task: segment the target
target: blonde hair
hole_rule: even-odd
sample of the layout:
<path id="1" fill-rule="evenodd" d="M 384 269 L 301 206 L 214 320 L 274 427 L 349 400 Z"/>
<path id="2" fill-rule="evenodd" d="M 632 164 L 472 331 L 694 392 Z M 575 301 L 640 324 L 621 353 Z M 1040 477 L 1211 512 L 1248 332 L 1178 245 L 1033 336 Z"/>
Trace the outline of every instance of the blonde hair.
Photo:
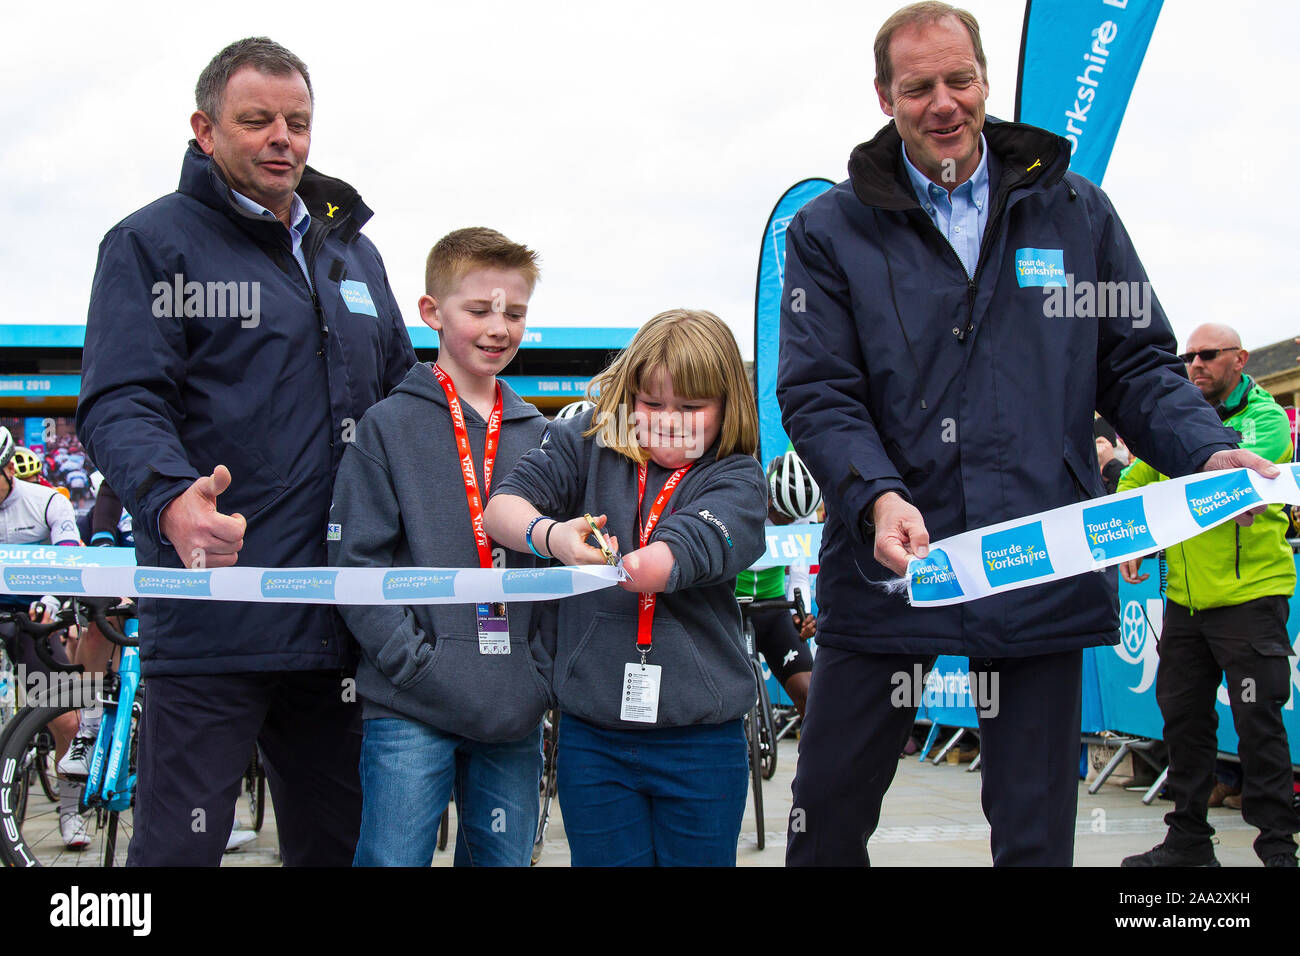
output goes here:
<path id="1" fill-rule="evenodd" d="M 539 279 L 538 254 L 522 244 L 514 243 L 498 231 L 483 227 L 468 227 L 451 232 L 436 243 L 427 256 L 425 290 L 427 295 L 439 300 L 453 293 L 467 273 L 477 268 L 495 268 L 518 271 L 526 282 L 531 293 Z"/>
<path id="2" fill-rule="evenodd" d="M 755 456 L 758 445 L 758 426 L 755 396 L 732 332 L 715 314 L 702 310 L 675 309 L 658 314 L 641 327 L 628 345 L 592 383 L 596 407 L 586 437 L 600 433 L 601 444 L 641 464 L 650 460 L 650 451 L 638 443 L 631 429 L 614 427 L 615 422 L 629 420 L 637 392 L 644 392 L 659 369 L 665 370 L 671 379 L 673 391 L 678 397 L 692 399 L 722 399 L 722 408 L 717 459 L 738 453 Z"/>

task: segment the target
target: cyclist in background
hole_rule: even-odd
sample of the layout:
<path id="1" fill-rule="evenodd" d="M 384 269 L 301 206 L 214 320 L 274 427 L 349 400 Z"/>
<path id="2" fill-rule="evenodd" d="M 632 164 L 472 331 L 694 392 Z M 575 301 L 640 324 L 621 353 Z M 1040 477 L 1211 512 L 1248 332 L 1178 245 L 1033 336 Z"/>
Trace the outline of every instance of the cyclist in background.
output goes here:
<path id="1" fill-rule="evenodd" d="M 17 446 L 14 451 L 13 461 L 15 468 L 15 476 L 26 481 L 50 488 L 55 487 L 43 474 L 43 463 L 40 457 L 25 447 Z"/>
<path id="2" fill-rule="evenodd" d="M 804 713 L 811 676 L 813 658 L 807 642 L 815 633 L 815 618 L 810 614 L 804 615 L 802 628 L 796 624 L 793 613 L 780 608 L 750 610 L 749 615 L 754 627 L 757 650 L 762 653 L 774 675 L 791 699 L 800 715 Z M 779 526 L 809 522 L 821 501 L 820 489 L 795 451 L 788 451 L 769 463 L 767 471 L 769 490 L 769 523 Z M 809 568 L 805 562 L 744 572 L 737 577 L 736 594 L 756 601 L 789 598 L 797 587 L 806 603 L 809 599 Z"/>
<path id="3" fill-rule="evenodd" d="M 25 457 L 16 462 L 17 447 L 9 430 L 0 425 L 0 544 L 41 544 L 59 546 L 80 546 L 82 542 L 71 502 L 56 490 L 15 477 L 20 463 L 29 472 L 31 461 Z M 69 849 L 82 849 L 91 842 L 84 821 L 77 811 L 78 787 L 60 787 L 60 831 L 65 844 Z M 37 673 L 49 676 L 49 668 L 37 654 L 31 637 L 18 633 L 13 624 L 0 624 L 0 634 L 16 667 L 24 674 Z M 48 725 L 55 742 L 56 759 L 60 761 L 68 755 L 78 730 L 78 715 L 75 711 L 59 716 Z M 25 609 L 33 616 L 48 620 L 54 599 L 35 596 L 0 595 L 0 607 Z M 51 642 L 51 650 L 56 661 L 67 663 L 69 658 L 58 642 Z"/>

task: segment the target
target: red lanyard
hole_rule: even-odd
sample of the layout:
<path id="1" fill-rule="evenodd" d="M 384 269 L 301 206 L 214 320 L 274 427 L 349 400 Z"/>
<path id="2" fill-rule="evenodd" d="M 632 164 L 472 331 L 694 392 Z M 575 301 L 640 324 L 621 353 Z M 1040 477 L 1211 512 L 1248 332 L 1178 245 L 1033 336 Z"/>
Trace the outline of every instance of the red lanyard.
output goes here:
<path id="1" fill-rule="evenodd" d="M 639 548 L 646 546 L 664 508 L 679 482 L 692 465 L 689 464 L 677 470 L 667 479 L 652 506 L 644 524 L 639 531 Z M 637 650 L 641 653 L 643 665 L 646 655 L 652 647 L 652 627 L 657 594 L 651 593 L 642 593 L 639 598 L 638 613 Z M 638 465 L 638 519 L 645 496 L 647 473 L 647 464 Z"/>
<path id="2" fill-rule="evenodd" d="M 432 370 L 446 394 L 457 445 L 467 501 L 481 568 L 493 567 L 491 545 L 485 530 L 483 521 L 484 501 L 489 494 L 501 423 L 503 402 L 501 388 L 497 383 L 495 404 L 487 424 L 483 464 L 484 486 L 480 495 L 463 413 L 452 380 L 435 363 Z"/>

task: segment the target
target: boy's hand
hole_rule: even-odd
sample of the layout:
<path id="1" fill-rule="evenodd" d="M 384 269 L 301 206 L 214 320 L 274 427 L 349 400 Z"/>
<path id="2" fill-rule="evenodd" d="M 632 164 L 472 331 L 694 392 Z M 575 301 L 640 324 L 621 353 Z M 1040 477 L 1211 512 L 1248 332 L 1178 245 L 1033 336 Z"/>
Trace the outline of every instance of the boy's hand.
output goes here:
<path id="1" fill-rule="evenodd" d="M 601 550 L 586 543 L 592 532 L 584 516 L 564 522 L 557 522 L 553 529 L 542 527 L 540 533 L 534 530 L 533 539 L 535 544 L 549 544 L 552 556 L 563 564 L 571 566 L 607 563 Z M 607 523 L 607 515 L 601 515 L 595 518 L 597 526 L 603 529 Z M 616 536 L 607 536 L 610 546 L 617 554 L 618 546 Z"/>
<path id="2" fill-rule="evenodd" d="M 628 591 L 644 593 L 659 593 L 665 589 L 675 563 L 675 559 L 668 545 L 663 542 L 656 542 L 624 556 L 623 567 L 628 576 L 628 580 L 620 582 L 619 586 Z"/>

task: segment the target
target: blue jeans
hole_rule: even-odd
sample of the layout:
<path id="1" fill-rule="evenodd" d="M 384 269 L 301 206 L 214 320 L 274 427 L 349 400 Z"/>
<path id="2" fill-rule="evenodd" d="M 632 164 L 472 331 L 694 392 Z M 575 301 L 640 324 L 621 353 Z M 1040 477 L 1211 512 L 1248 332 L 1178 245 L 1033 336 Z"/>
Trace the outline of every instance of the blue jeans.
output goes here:
<path id="1" fill-rule="evenodd" d="M 458 811 L 455 865 L 528 866 L 538 818 L 540 777 L 542 765 L 540 727 L 521 740 L 502 744 L 487 744 L 444 733 L 424 723 L 396 718 L 365 719 L 360 765 L 362 796 L 361 830 L 353 866 L 429 866 L 435 851 L 440 818 L 453 794 Z"/>
<path id="2" fill-rule="evenodd" d="M 565 713 L 560 717 L 557 774 L 558 797 L 573 866 L 734 866 L 748 787 L 748 761 L 742 722 L 632 731 L 605 730 Z"/>

